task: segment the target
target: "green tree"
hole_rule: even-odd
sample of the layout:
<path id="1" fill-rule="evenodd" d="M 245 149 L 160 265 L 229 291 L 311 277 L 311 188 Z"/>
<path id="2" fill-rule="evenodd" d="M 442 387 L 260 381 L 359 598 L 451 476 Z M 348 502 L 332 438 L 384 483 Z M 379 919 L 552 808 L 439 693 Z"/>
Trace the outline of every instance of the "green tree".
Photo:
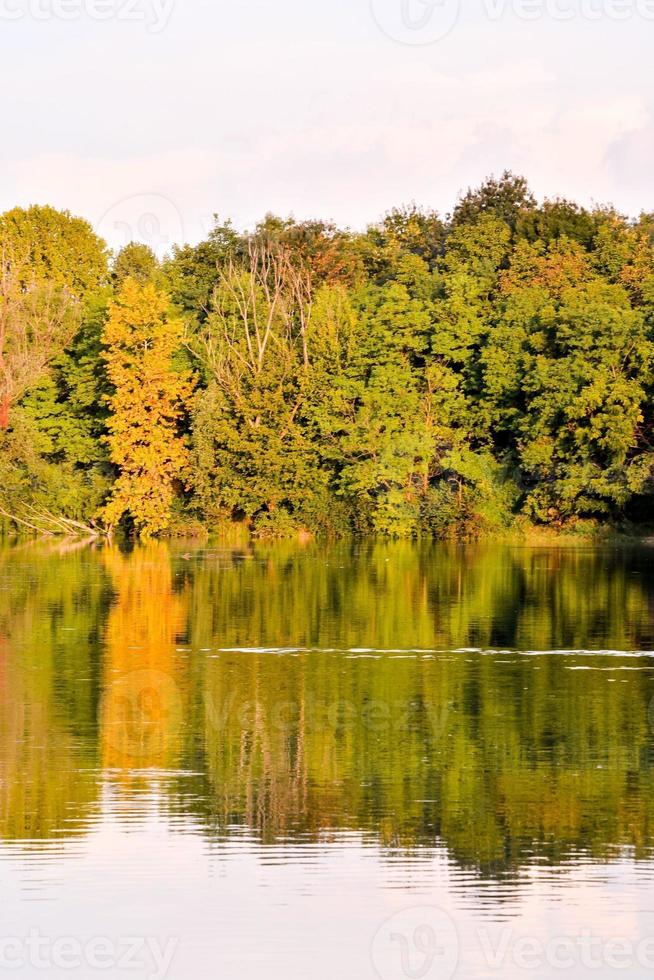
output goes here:
<path id="1" fill-rule="evenodd" d="M 486 179 L 478 189 L 469 189 L 455 206 L 452 216 L 453 226 L 476 222 L 483 214 L 490 214 L 503 221 L 514 231 L 527 214 L 536 208 L 536 200 L 529 188 L 527 180 L 506 170 L 499 178 L 493 177 Z"/>
<path id="2" fill-rule="evenodd" d="M 15 208 L 0 215 L 0 240 L 14 255 L 19 257 L 26 282 L 48 282 L 53 287 L 65 287 L 79 300 L 106 282 L 108 255 L 106 244 L 96 235 L 87 221 L 51 207 L 35 205 L 27 208 Z"/>
<path id="3" fill-rule="evenodd" d="M 310 369 L 309 325 L 313 296 L 311 278 L 283 246 L 252 238 L 246 260 L 234 261 L 222 272 L 205 326 L 188 341 L 200 361 L 208 382 L 205 390 L 198 393 L 194 410 L 194 481 L 200 504 L 215 521 L 240 515 L 257 527 L 283 531 L 302 521 L 302 512 L 324 489 L 325 482 L 317 447 L 302 421 L 309 390 Z"/>
<path id="4" fill-rule="evenodd" d="M 136 242 L 131 242 L 122 248 L 113 261 L 111 272 L 115 288 L 119 289 L 128 277 L 142 284 L 155 281 L 159 275 L 160 267 L 157 257 L 150 247 L 144 244 Z"/>
<path id="5" fill-rule="evenodd" d="M 370 227 L 363 238 L 361 244 L 367 270 L 370 277 L 381 283 L 395 277 L 401 259 L 407 255 L 415 255 L 424 260 L 431 270 L 443 254 L 447 231 L 446 225 L 436 212 L 420 209 L 415 203 L 404 207 L 392 209 L 380 223 Z"/>
<path id="6" fill-rule="evenodd" d="M 106 247 L 86 222 L 49 207 L 34 206 L 27 209 L 17 208 L 0 215 L 0 429 L 8 428 L 10 410 L 28 391 L 41 382 L 53 362 L 72 341 L 82 320 L 84 300 L 99 288 L 106 273 Z"/>
<path id="7" fill-rule="evenodd" d="M 527 482 L 525 507 L 536 519 L 555 523 L 574 517 L 617 512 L 648 478 L 653 456 L 640 442 L 646 386 L 651 382 L 653 349 L 643 313 L 631 307 L 626 289 L 599 278 L 579 246 L 564 239 L 547 249 L 525 244 L 519 246 L 504 283 L 504 306 L 484 355 L 486 391 L 494 405 L 495 430 L 513 433 L 518 458 Z"/>
<path id="8" fill-rule="evenodd" d="M 390 282 L 382 287 L 367 287 L 358 298 L 358 319 L 351 357 L 334 379 L 331 411 L 323 412 L 322 437 L 334 446 L 338 470 L 337 483 L 340 494 L 355 499 L 364 522 L 377 531 L 401 536 L 415 532 L 418 524 L 421 497 L 427 488 L 430 459 L 433 453 L 432 414 L 430 410 L 430 392 L 425 382 L 423 366 L 431 322 L 429 302 L 413 294 L 410 286 L 400 282 Z M 413 257 L 412 265 L 425 275 L 429 272 L 422 260 Z"/>

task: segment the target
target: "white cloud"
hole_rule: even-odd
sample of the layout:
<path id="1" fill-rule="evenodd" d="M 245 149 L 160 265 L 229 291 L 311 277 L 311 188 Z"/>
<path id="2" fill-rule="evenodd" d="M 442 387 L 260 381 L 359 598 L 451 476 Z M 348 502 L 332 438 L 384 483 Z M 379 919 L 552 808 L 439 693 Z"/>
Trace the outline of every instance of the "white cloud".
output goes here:
<path id="1" fill-rule="evenodd" d="M 117 246 L 130 234 L 150 240 L 161 252 L 178 239 L 198 240 L 209 229 L 213 211 L 246 227 L 269 210 L 300 217 L 324 216 L 359 228 L 394 205 L 412 199 L 444 211 L 452 207 L 458 192 L 507 166 L 526 175 L 539 195 L 572 195 L 584 203 L 609 200 L 632 211 L 648 205 L 649 175 L 645 164 L 653 142 L 650 110 L 640 90 L 617 91 L 609 96 L 603 88 L 569 87 L 544 59 L 479 61 L 473 67 L 445 70 L 432 51 L 415 58 L 415 52 L 394 48 L 391 59 L 371 57 L 378 49 L 358 46 L 345 51 L 338 62 L 328 60 L 324 49 L 296 51 L 273 72 L 276 53 L 254 48 L 251 65 L 242 66 L 242 52 L 232 51 L 213 76 L 211 63 L 190 66 L 193 98 L 188 97 L 183 122 L 178 113 L 185 96 L 185 77 L 173 68 L 158 97 L 149 92 L 158 109 L 152 119 L 143 108 L 147 103 L 141 90 L 132 114 L 123 99 L 130 77 L 121 79 L 125 137 L 116 140 L 115 152 L 90 152 L 97 122 L 89 121 L 88 146 L 81 132 L 64 147 L 5 151 L 1 206 L 45 201 L 87 216 Z M 139 128 L 139 113 L 143 114 L 142 128 L 152 127 L 152 138 L 133 141 L 129 135 Z M 162 122 L 167 98 L 176 113 L 165 131 Z"/>

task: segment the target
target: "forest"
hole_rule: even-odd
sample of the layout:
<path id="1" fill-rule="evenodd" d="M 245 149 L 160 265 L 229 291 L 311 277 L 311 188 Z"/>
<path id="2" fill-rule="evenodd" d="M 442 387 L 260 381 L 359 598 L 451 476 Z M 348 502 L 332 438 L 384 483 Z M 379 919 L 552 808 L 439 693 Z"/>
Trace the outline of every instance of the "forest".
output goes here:
<path id="1" fill-rule="evenodd" d="M 577 533 L 646 527 L 654 500 L 654 212 L 628 218 L 609 206 L 586 208 L 564 199 L 537 201 L 524 178 L 506 172 L 463 194 L 447 216 L 411 204 L 394 210 L 362 233 L 339 228 L 328 222 L 266 216 L 253 230 L 243 234 L 217 216 L 213 230 L 199 245 L 178 245 L 162 260 L 143 244 L 131 243 L 113 255 L 85 220 L 47 206 L 15 208 L 0 215 L 0 521 L 5 532 L 56 533 L 71 531 L 138 536 L 246 532 L 258 537 L 378 535 L 466 538 L 543 528 Z"/>

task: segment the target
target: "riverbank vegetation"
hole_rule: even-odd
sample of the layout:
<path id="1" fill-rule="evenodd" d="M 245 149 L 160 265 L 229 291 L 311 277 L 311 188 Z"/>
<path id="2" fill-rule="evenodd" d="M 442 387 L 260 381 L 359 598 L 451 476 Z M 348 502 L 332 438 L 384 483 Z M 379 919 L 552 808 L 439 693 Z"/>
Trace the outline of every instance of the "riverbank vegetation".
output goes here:
<path id="1" fill-rule="evenodd" d="M 17 208 L 0 216 L 0 505 L 6 526 L 53 519 L 147 536 L 179 529 L 216 531 L 237 524 L 260 536 L 362 533 L 469 537 L 524 526 L 560 529 L 647 521 L 654 502 L 652 424 L 654 400 L 654 213 L 630 220 L 609 207 L 586 209 L 564 199 L 537 203 L 524 180 L 507 173 L 464 195 L 447 217 L 411 206 L 395 210 L 361 234 L 320 222 L 267 217 L 248 235 L 218 220 L 205 242 L 177 247 L 162 262 L 144 245 L 130 244 L 114 257 L 85 221 L 47 207 Z"/>

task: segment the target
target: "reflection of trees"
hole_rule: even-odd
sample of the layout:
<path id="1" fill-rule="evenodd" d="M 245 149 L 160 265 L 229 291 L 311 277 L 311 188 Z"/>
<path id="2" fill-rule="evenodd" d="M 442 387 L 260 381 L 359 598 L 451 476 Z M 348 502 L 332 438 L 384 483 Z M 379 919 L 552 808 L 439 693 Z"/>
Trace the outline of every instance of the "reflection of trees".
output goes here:
<path id="1" fill-rule="evenodd" d="M 455 648 L 465 646 L 532 649 L 579 648 L 588 644 L 626 649 L 654 643 L 654 632 L 648 601 L 654 589 L 654 579 L 645 557 L 638 560 L 620 551 L 589 548 L 512 548 L 501 544 L 453 545 L 426 543 L 355 542 L 339 544 L 325 550 L 317 546 L 301 549 L 287 545 L 264 547 L 199 564 L 194 575 L 191 615 L 192 634 L 202 647 L 217 639 L 222 645 L 410 648 Z"/>
<path id="2" fill-rule="evenodd" d="M 198 564 L 194 577 L 190 631 L 194 646 L 224 649 L 197 681 L 205 694 L 206 766 L 212 789 L 211 818 L 223 825 L 242 820 L 273 841 L 293 829 L 309 834 L 331 828 L 353 827 L 379 834 L 385 842 L 408 846 L 442 838 L 461 861 L 490 868 L 514 867 L 536 852 L 554 859 L 581 849 L 605 856 L 613 846 L 630 845 L 640 854 L 654 842 L 649 814 L 654 797 L 652 734 L 647 722 L 648 674 L 639 672 L 610 673 L 567 669 L 575 663 L 563 658 L 484 657 L 462 653 L 436 659 L 346 659 L 342 653 L 287 655 L 224 652 L 233 647 L 375 648 L 385 650 L 482 647 L 536 649 L 596 647 L 635 648 L 651 641 L 648 570 L 626 562 L 625 553 L 582 549 L 512 549 L 500 546 L 459 547 L 363 544 L 358 558 L 350 544 L 300 553 L 287 547 L 256 548 L 250 556 Z M 578 659 L 576 666 L 606 667 L 605 658 Z"/>
<path id="3" fill-rule="evenodd" d="M 96 798 L 95 758 L 95 686 L 91 681 L 97 673 L 97 628 L 108 600 L 107 585 L 90 555 L 34 546 L 0 553 L 0 579 L 11 587 L 0 588 L 0 836 L 6 839 L 33 840 L 67 836 L 83 829 L 90 805 Z M 91 680 L 82 684 L 77 681 L 82 676 Z"/>
<path id="4" fill-rule="evenodd" d="M 654 776 L 651 753 L 652 735 L 647 723 L 648 687 L 646 675 L 630 671 L 626 683 L 608 684 L 604 671 L 572 671 L 562 658 L 517 658 L 503 665 L 496 658 L 460 655 L 447 659 L 344 660 L 341 655 L 312 653 L 296 657 L 233 653 L 209 662 L 206 679 L 206 769 L 210 786 L 207 819 L 223 828 L 238 821 L 257 829 L 270 842 L 292 833 L 310 834 L 349 827 L 379 835 L 384 843 L 408 847 L 442 840 L 462 863 L 495 870 L 516 867 L 536 854 L 558 861 L 581 850 L 606 859 L 617 846 L 629 846 L 642 856 L 654 842 Z M 593 657 L 589 665 L 603 666 L 607 661 Z"/>
<path id="5" fill-rule="evenodd" d="M 581 851 L 603 859 L 624 845 L 643 857 L 654 841 L 654 735 L 647 719 L 652 674 L 643 669 L 607 672 L 607 666 L 646 668 L 652 661 L 580 657 L 415 653 L 404 659 L 386 653 L 370 658 L 325 650 L 367 647 L 387 650 L 493 648 L 652 647 L 651 578 L 645 564 L 608 551 L 367 543 L 298 549 L 285 544 L 179 562 L 164 544 L 152 544 L 125 555 L 113 549 L 65 554 L 5 552 L 0 577 L 12 586 L 0 591 L 0 834 L 14 838 L 48 837 L 80 821 L 95 793 L 97 759 L 130 787 L 132 806 L 143 770 L 199 772 L 201 776 L 158 781 L 163 806 L 200 817 L 208 833 L 227 833 L 234 824 L 247 825 L 268 842 L 353 828 L 386 844 L 407 848 L 443 841 L 458 862 L 491 872 L 513 871 L 535 855 L 557 862 Z M 228 649 L 260 647 L 323 648 L 322 652 L 287 654 L 228 652 Z"/>
<path id="6" fill-rule="evenodd" d="M 185 598 L 174 593 L 169 551 L 163 544 L 154 542 L 135 549 L 128 557 L 115 548 L 106 548 L 101 555 L 114 586 L 115 598 L 106 622 L 101 723 L 102 759 L 105 767 L 123 769 L 172 768 L 179 762 L 178 744 L 183 715 L 181 661 L 176 649 L 176 640 L 184 632 L 186 623 Z"/>

